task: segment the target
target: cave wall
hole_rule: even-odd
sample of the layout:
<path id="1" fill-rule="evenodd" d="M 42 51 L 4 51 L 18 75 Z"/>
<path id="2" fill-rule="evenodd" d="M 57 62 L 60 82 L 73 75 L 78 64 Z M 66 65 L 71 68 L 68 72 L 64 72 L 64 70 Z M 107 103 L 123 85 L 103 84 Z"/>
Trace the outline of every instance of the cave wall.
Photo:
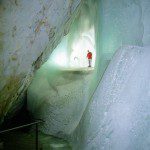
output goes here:
<path id="1" fill-rule="evenodd" d="M 150 27 L 149 29 L 150 23 L 149 19 L 150 11 L 150 1 L 148 0 L 98 0 L 99 4 L 97 4 L 98 6 L 97 18 L 98 22 L 96 31 L 97 54 L 98 57 L 99 55 L 99 59 L 95 60 L 97 61 L 97 67 L 102 69 L 98 69 L 97 72 L 96 78 L 100 79 L 98 75 L 102 76 L 107 66 L 115 52 L 115 51 L 121 47 L 128 45 L 146 46 L 149 45 L 150 41 L 149 34 L 150 36 Z"/>
<path id="2" fill-rule="evenodd" d="M 145 116 L 149 116 L 149 66 L 148 68 L 149 61 L 150 41 L 149 34 L 150 36 L 150 22 L 148 18 L 150 15 L 150 0 L 100 0 L 99 3 L 98 15 L 99 22 L 97 25 L 97 35 L 96 39 L 97 49 L 97 73 L 96 77 L 98 78 L 104 74 L 101 81 L 98 86 L 78 126 L 70 139 L 74 149 L 90 150 L 94 149 L 95 150 L 103 149 L 108 150 L 120 150 L 132 149 L 136 150 L 141 149 L 145 150 L 149 149 L 149 119 L 142 117 Z M 115 57 L 111 60 L 111 58 L 118 48 L 118 51 Z M 107 66 L 110 60 L 111 62 L 108 67 Z"/>
<path id="3" fill-rule="evenodd" d="M 14 112 L 21 107 L 24 94 L 27 88 L 31 81 L 35 71 L 46 61 L 52 51 L 57 45 L 60 41 L 62 37 L 68 33 L 70 25 L 74 17 L 78 12 L 80 8 L 80 0 L 34 0 L 30 1 L 22 0 L 1 0 L 0 3 L 0 121 L 2 121 L 8 112 Z"/>

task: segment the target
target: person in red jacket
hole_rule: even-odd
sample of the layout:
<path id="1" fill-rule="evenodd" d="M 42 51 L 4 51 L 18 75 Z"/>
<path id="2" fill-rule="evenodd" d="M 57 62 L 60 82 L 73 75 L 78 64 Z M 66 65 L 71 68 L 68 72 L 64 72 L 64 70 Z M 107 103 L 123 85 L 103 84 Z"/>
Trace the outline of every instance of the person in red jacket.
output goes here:
<path id="1" fill-rule="evenodd" d="M 88 67 L 91 67 L 92 59 L 92 51 L 91 53 L 88 49 L 87 53 L 88 51 L 87 56 L 87 57 L 89 65 Z"/>

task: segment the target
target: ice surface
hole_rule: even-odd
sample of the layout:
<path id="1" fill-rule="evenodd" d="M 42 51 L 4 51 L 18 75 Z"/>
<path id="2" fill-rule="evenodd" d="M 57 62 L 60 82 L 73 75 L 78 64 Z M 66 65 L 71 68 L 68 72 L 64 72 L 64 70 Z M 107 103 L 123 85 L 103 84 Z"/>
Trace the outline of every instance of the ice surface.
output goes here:
<path id="1" fill-rule="evenodd" d="M 68 135 L 73 132 L 79 123 L 80 120 L 87 105 L 89 97 L 89 86 L 91 79 L 92 72 L 92 68 L 88 69 L 89 68 L 65 68 L 54 66 L 54 64 L 49 62 L 46 62 L 37 73 L 31 85 L 28 90 L 28 108 L 32 114 L 34 118 L 36 118 L 44 120 L 45 122 L 41 129 L 44 133 L 61 137 L 65 135 Z"/>
<path id="2" fill-rule="evenodd" d="M 149 150 L 150 142 L 150 127 L 149 129 L 150 121 L 150 102 L 149 104 L 150 96 L 150 70 L 149 66 L 150 62 L 150 47 L 144 48 L 133 46 L 129 46 L 118 50 L 106 71 L 95 93 L 91 102 L 87 108 L 85 113 L 78 127 L 73 135 L 71 139 L 74 149 L 85 150 Z"/>
<path id="3" fill-rule="evenodd" d="M 150 18 L 149 20 L 150 12 L 150 1 L 148 0 L 99 0 L 96 2 L 97 8 L 97 15 L 95 23 L 96 29 L 96 41 L 97 57 L 98 59 L 96 60 L 97 72 L 96 79 L 97 77 L 99 81 L 99 76 L 103 76 L 102 75 L 113 55 L 116 50 L 120 47 L 127 45 L 146 46 L 150 45 Z"/>

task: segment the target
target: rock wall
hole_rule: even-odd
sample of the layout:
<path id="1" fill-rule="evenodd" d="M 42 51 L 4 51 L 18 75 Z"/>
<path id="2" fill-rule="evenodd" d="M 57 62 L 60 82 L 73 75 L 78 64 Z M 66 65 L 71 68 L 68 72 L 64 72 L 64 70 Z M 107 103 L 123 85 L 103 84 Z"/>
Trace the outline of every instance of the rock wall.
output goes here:
<path id="1" fill-rule="evenodd" d="M 2 121 L 8 112 L 13 112 L 20 108 L 22 103 L 22 99 L 24 92 L 27 88 L 33 76 L 35 71 L 46 61 L 52 51 L 57 45 L 62 37 L 68 33 L 70 25 L 74 17 L 80 9 L 81 0 L 33 0 L 29 1 L 23 0 L 1 0 L 0 3 L 0 121 Z"/>

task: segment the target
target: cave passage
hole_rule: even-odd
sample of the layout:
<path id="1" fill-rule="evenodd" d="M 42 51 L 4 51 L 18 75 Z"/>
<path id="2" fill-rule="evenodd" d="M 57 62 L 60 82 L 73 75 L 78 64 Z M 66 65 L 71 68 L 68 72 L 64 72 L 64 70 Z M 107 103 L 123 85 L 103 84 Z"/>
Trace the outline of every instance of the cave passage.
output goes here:
<path id="1" fill-rule="evenodd" d="M 148 12 L 143 13 L 141 8 L 145 8 L 147 5 L 141 1 L 136 2 L 133 0 L 112 2 L 104 0 L 101 1 L 97 0 L 94 1 L 88 0 L 83 3 L 81 11 L 75 18 L 69 32 L 62 40 L 50 56 L 48 61 L 37 71 L 32 83 L 28 89 L 28 108 L 34 118 L 44 119 L 45 123 L 40 129 L 43 133 L 66 139 L 70 142 L 73 149 L 78 150 L 125 150 L 129 149 L 136 150 L 140 149 L 149 150 L 149 134 L 145 131 L 149 131 L 149 90 L 149 71 L 148 67 L 150 54 L 148 44 L 148 34 L 144 33 L 144 28 L 148 30 L 149 23 L 147 20 Z M 92 67 L 88 69 L 86 55 L 88 48 L 93 54 L 93 58 Z"/>
<path id="2" fill-rule="evenodd" d="M 88 103 L 90 98 L 93 93 L 93 82 L 96 70 L 95 66 L 96 60 L 96 45 L 95 41 L 96 36 L 95 25 L 93 18 L 89 13 L 93 13 L 94 7 L 91 11 L 88 3 L 84 3 L 81 11 L 75 19 L 70 27 L 69 33 L 61 39 L 61 41 L 58 45 L 53 51 L 46 63 L 44 63 L 41 67 L 36 73 L 34 78 L 28 90 L 28 97 L 27 95 L 28 103 L 28 108 L 34 118 L 41 119 L 45 121 L 44 125 L 41 127 L 41 131 L 47 134 L 53 135 L 58 137 L 62 137 L 73 132 L 79 123 Z M 88 49 L 92 54 L 92 66 L 88 68 L 88 61 L 87 57 Z"/>

